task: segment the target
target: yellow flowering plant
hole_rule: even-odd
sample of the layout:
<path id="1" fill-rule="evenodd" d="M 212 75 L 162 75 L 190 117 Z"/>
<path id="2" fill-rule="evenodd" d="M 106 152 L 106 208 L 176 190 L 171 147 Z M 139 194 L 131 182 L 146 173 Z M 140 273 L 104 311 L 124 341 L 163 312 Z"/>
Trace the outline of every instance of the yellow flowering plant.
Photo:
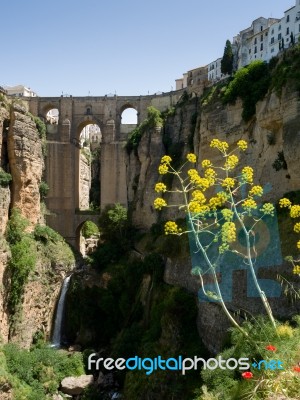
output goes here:
<path id="1" fill-rule="evenodd" d="M 294 219 L 300 218 L 300 205 L 293 205 L 291 201 L 287 198 L 284 198 L 280 199 L 279 204 L 280 208 L 286 208 L 288 211 L 291 218 Z M 285 260 L 290 261 L 293 267 L 293 273 L 300 276 L 300 258 L 294 259 L 295 258 L 291 256 L 287 256 Z M 295 233 L 300 233 L 300 222 L 296 222 L 294 225 L 293 229 Z M 296 244 L 297 249 L 300 250 L 300 240 L 298 240 Z M 300 298 L 300 291 L 298 294 L 298 298 Z"/>
<path id="2" fill-rule="evenodd" d="M 186 157 L 186 162 L 176 171 L 172 166 L 172 161 L 169 156 L 164 156 L 158 169 L 160 175 L 173 174 L 179 182 L 179 188 L 176 192 L 181 193 L 183 198 L 182 204 L 176 205 L 167 204 L 162 198 L 157 198 L 154 202 L 154 207 L 160 211 L 163 207 L 175 206 L 186 213 L 188 222 L 186 230 L 180 230 L 174 221 L 168 221 L 165 225 L 165 234 L 183 235 L 187 233 L 192 237 L 196 247 L 196 252 L 200 254 L 205 265 L 195 268 L 200 279 L 202 292 L 209 299 L 217 300 L 232 324 L 245 333 L 227 307 L 222 292 L 216 270 L 221 263 L 226 253 L 230 252 L 239 256 L 243 265 L 249 269 L 255 285 L 267 313 L 276 330 L 276 325 L 268 300 L 257 279 L 255 267 L 255 229 L 265 216 L 274 217 L 275 207 L 270 203 L 259 206 L 257 201 L 263 194 L 263 187 L 253 184 L 254 178 L 254 171 L 249 165 L 239 169 L 239 153 L 247 150 L 247 142 L 243 140 L 238 141 L 236 146 L 232 149 L 227 142 L 214 138 L 209 145 L 220 153 L 221 164 L 215 165 L 209 160 L 205 159 L 200 163 L 202 170 L 196 168 L 197 158 L 195 154 L 189 153 Z M 212 275 L 216 292 L 212 292 L 205 289 L 204 276 L 207 272 Z M 171 192 L 164 183 L 158 182 L 155 187 L 156 192 Z M 237 242 L 237 235 L 243 235 L 245 246 L 241 249 Z M 294 213 L 300 216 L 300 205 L 299 210 L 295 208 Z M 188 169 L 189 162 L 193 164 L 192 168 Z"/>

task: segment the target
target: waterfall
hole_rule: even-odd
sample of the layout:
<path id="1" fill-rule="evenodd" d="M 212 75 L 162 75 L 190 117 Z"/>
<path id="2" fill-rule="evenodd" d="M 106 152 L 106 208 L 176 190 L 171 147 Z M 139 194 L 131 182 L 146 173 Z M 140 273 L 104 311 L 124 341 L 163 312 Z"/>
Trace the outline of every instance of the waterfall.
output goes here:
<path id="1" fill-rule="evenodd" d="M 52 342 L 52 347 L 60 347 L 61 343 L 61 338 L 62 324 L 65 301 L 65 299 L 69 284 L 71 276 L 71 275 L 64 279 L 61 290 L 59 300 L 57 306 L 56 315 L 55 319 L 53 332 L 52 339 L 51 344 Z"/>

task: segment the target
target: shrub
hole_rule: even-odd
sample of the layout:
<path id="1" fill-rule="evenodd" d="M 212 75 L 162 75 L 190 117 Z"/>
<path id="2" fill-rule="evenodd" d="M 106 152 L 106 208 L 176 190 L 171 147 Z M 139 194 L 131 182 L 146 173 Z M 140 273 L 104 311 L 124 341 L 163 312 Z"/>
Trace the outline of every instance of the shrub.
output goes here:
<path id="1" fill-rule="evenodd" d="M 8 173 L 2 170 L 4 169 L 0 168 L 0 186 L 5 187 L 7 187 L 11 181 L 12 179 L 12 178 L 11 174 Z"/>
<path id="2" fill-rule="evenodd" d="M 243 102 L 243 111 L 242 116 L 245 121 L 248 121 L 255 113 L 255 109 L 256 103 L 264 97 L 268 90 L 271 79 L 268 64 L 267 64 L 259 60 L 253 62 L 247 66 L 238 70 L 235 74 L 233 79 L 229 84 L 224 93 L 223 99 L 225 103 L 234 103 L 239 96 Z"/>
<path id="3" fill-rule="evenodd" d="M 82 230 L 82 235 L 86 238 L 90 238 L 90 237 L 99 235 L 99 229 L 96 224 L 90 221 L 86 221 L 83 225 Z"/>
<path id="4" fill-rule="evenodd" d="M 42 200 L 46 197 L 49 191 L 49 187 L 47 183 L 43 181 L 42 180 L 39 186 L 39 190 L 40 196 Z"/>
<path id="5" fill-rule="evenodd" d="M 7 241 L 11 244 L 15 244 L 21 240 L 24 234 L 25 229 L 29 226 L 29 221 L 21 215 L 21 213 L 19 209 L 13 208 L 15 209 L 12 209 L 11 215 L 8 223 L 6 233 L 6 237 Z"/>
<path id="6" fill-rule="evenodd" d="M 14 399 L 21 399 L 40 400 L 48 398 L 48 396 L 56 392 L 62 379 L 67 376 L 76 376 L 84 373 L 83 363 L 81 354 L 75 353 L 71 355 L 46 347 L 35 349 L 29 351 L 19 348 L 13 344 L 4 345 L 2 350 L 5 357 L 7 371 L 14 376 L 13 383 Z"/>
<path id="7" fill-rule="evenodd" d="M 64 241 L 64 239 L 55 231 L 51 228 L 45 225 L 36 224 L 34 231 L 34 236 L 35 240 L 40 241 L 44 243 L 46 243 L 49 241 L 51 241 L 55 243 L 59 241 Z"/>
<path id="8" fill-rule="evenodd" d="M 132 131 L 129 137 L 127 142 L 126 147 L 128 154 L 130 154 L 132 150 L 136 150 L 144 133 L 148 130 L 152 128 L 158 127 L 162 127 L 163 125 L 163 119 L 159 110 L 152 106 L 151 106 L 147 108 L 147 118 L 137 127 Z"/>
<path id="9" fill-rule="evenodd" d="M 24 235 L 18 242 L 11 245 L 11 258 L 9 262 L 9 269 L 11 277 L 11 280 L 8 297 L 8 304 L 12 314 L 15 314 L 18 310 L 18 306 L 22 301 L 22 297 L 24 292 L 25 284 L 27 283 L 30 272 L 34 269 L 36 262 L 37 257 L 35 244 L 32 238 L 28 235 Z"/>

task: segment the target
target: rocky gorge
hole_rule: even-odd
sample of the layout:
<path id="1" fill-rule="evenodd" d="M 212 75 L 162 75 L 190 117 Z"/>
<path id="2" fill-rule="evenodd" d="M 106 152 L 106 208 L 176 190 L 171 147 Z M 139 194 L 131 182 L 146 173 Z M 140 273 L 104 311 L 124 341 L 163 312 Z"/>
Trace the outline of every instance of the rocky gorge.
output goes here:
<path id="1" fill-rule="evenodd" d="M 215 303 L 198 303 L 197 298 L 200 282 L 192 275 L 188 241 L 163 236 L 162 226 L 166 220 L 184 218 L 175 207 L 158 212 L 152 207 L 155 196 L 154 187 L 159 178 L 158 167 L 162 155 L 167 154 L 179 165 L 189 151 L 195 153 L 199 160 L 206 158 L 216 162 L 216 156 L 210 146 L 211 138 L 218 137 L 231 145 L 242 139 L 250 143 L 248 150 L 240 161 L 254 168 L 257 182 L 267 189 L 265 199 L 275 202 L 288 192 L 296 195 L 300 188 L 300 180 L 298 166 L 300 155 L 300 97 L 293 80 L 283 86 L 281 92 L 272 87 L 255 103 L 255 113 L 246 120 L 242 117 L 244 104 L 241 98 L 225 103 L 222 99 L 222 86 L 219 92 L 209 88 L 203 93 L 186 92 L 172 110 L 165 111 L 163 126 L 151 127 L 142 135 L 138 144 L 133 150 L 126 152 L 126 181 L 130 224 L 125 230 L 105 232 L 109 246 L 96 253 L 92 266 L 77 270 L 73 277 L 66 304 L 67 319 L 65 329 L 69 344 L 76 344 L 84 351 L 97 348 L 98 353 L 128 356 L 138 349 L 142 353 L 153 353 L 153 348 L 170 356 L 181 350 L 190 355 L 198 351 L 214 354 L 221 350 L 226 338 L 227 321 Z M 26 101 L 14 101 L 1 94 L 0 119 L 0 179 L 0 279 L 2 283 L 0 294 L 0 335 L 2 342 L 14 342 L 27 349 L 32 345 L 34 336 L 42 334 L 46 340 L 50 338 L 55 307 L 63 278 L 76 266 L 75 256 L 62 238 L 53 240 L 50 233 L 36 228 L 45 226 L 45 207 L 41 201 L 40 187 L 43 177 L 46 140 L 33 116 L 29 114 Z M 24 232 L 34 234 L 37 262 L 24 281 L 20 302 L 12 314 L 8 301 L 13 279 L 11 264 L 14 244 L 6 238 L 12 209 L 17 209 L 28 222 Z M 262 311 L 257 299 L 247 299 L 245 275 L 243 271 L 236 271 L 232 279 L 236 288 L 231 306 L 232 310 L 243 308 L 254 314 Z M 292 303 L 283 295 L 278 299 L 271 299 L 271 305 L 277 318 L 284 319 L 299 313 L 299 301 Z M 152 398 L 165 391 L 169 382 L 185 389 L 186 382 L 182 383 L 177 375 L 169 380 L 152 377 L 147 387 L 152 386 Z M 133 399 L 132 393 L 138 393 L 133 376 L 112 378 L 112 387 L 117 381 L 126 387 L 125 398 Z M 275 279 L 278 272 L 290 276 L 288 263 L 282 263 L 260 273 L 265 277 Z M 179 202 L 178 193 L 165 197 L 168 203 Z M 279 218 L 279 228 L 282 236 L 288 234 Z M 176 181 L 170 180 L 167 184 L 176 192 Z M 299 287 L 298 277 L 293 277 L 295 285 Z M 84 172 L 86 182 L 88 175 L 86 165 Z M 144 394 L 137 398 L 147 398 L 147 389 Z M 288 255 L 289 247 L 283 250 L 284 255 Z"/>

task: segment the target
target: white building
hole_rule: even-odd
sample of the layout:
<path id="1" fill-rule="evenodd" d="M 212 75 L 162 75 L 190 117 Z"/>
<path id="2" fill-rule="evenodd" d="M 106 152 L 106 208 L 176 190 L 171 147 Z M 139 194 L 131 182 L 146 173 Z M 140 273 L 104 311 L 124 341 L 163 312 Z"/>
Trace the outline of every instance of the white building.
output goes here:
<path id="1" fill-rule="evenodd" d="M 236 55 L 237 53 L 236 65 L 237 69 L 245 66 L 255 60 L 262 60 L 268 62 L 271 58 L 275 56 L 282 50 L 289 47 L 294 43 L 298 42 L 300 34 L 300 0 L 296 0 L 295 5 L 284 12 L 284 16 L 280 19 L 274 18 L 268 18 L 268 19 L 261 17 L 253 21 L 250 27 L 243 30 L 233 39 L 233 46 L 237 48 Z"/>
<path id="2" fill-rule="evenodd" d="M 215 82 L 225 77 L 225 75 L 221 73 L 221 62 L 222 58 L 218 58 L 218 59 L 212 62 L 207 65 L 208 71 L 208 80 L 211 81 Z"/>
<path id="3" fill-rule="evenodd" d="M 243 30 L 233 38 L 232 47 L 234 56 L 233 69 L 236 70 L 245 66 L 256 60 L 260 60 L 268 62 L 272 57 L 276 56 L 279 52 L 300 41 L 300 0 L 296 0 L 295 5 L 284 12 L 284 16 L 280 19 L 259 17 L 252 22 L 251 26 Z M 221 73 L 221 57 L 207 65 L 207 79 L 211 82 L 215 82 L 225 77 Z M 176 90 L 190 86 L 189 81 L 190 70 L 181 78 L 176 80 Z"/>
<path id="4" fill-rule="evenodd" d="M 23 85 L 19 85 L 15 86 L 4 86 L 4 88 L 7 92 L 7 94 L 12 96 L 19 97 L 36 97 L 37 95 L 36 93 L 31 90 L 31 89 L 26 87 Z"/>

